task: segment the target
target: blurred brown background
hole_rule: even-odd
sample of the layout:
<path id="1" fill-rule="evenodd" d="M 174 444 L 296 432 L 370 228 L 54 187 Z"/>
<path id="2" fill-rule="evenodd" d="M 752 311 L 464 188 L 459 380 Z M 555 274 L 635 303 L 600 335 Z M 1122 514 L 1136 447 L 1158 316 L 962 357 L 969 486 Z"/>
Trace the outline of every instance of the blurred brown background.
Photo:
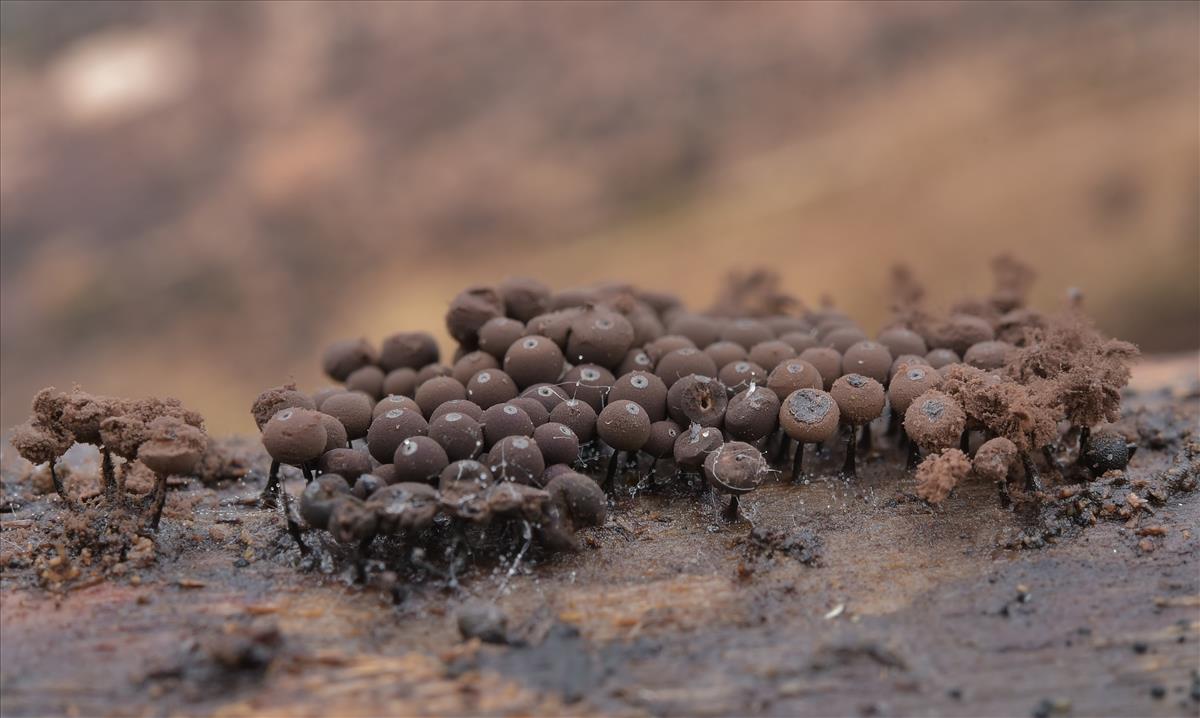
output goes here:
<path id="1" fill-rule="evenodd" d="M 1104 329 L 1158 352 L 1200 345 L 1200 20 L 1197 3 L 869 4 L 399 4 L 5 2 L 0 8 L 0 316 L 3 428 L 21 420 L 36 387 L 78 381 L 97 393 L 174 394 L 205 413 L 216 432 L 252 429 L 247 407 L 257 390 L 291 377 L 315 389 L 320 344 L 340 336 L 440 327 L 445 302 L 463 285 L 517 273 L 543 277 L 555 288 L 611 277 L 656 285 L 703 305 L 727 269 L 769 264 L 810 303 L 826 291 L 873 329 L 884 316 L 887 270 L 898 259 L 915 264 L 939 304 L 987 285 L 986 258 L 1006 248 L 1041 270 L 1035 303 L 1054 307 L 1066 286 L 1080 286 Z"/>

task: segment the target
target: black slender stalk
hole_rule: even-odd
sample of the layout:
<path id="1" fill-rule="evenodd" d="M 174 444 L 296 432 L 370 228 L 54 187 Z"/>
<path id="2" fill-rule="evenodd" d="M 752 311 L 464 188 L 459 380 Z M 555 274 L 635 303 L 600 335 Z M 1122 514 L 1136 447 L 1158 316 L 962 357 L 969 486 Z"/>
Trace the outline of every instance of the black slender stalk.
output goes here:
<path id="1" fill-rule="evenodd" d="M 610 458 L 608 463 L 604 488 L 605 492 L 610 494 L 614 491 L 616 470 L 618 463 L 618 457 L 621 452 L 614 450 Z"/>
<path id="2" fill-rule="evenodd" d="M 1021 458 L 1026 475 L 1026 490 L 1033 492 L 1040 492 L 1042 489 L 1040 480 L 1040 476 L 1029 453 L 1022 453 Z"/>
<path id="3" fill-rule="evenodd" d="M 306 481 L 306 484 L 311 482 L 314 478 L 312 468 L 308 463 L 304 463 L 301 467 L 303 475 Z"/>
<path id="4" fill-rule="evenodd" d="M 780 426 L 772 436 L 772 440 L 776 442 L 774 454 L 773 463 L 778 464 L 786 462 L 788 450 L 791 440 Z"/>
<path id="5" fill-rule="evenodd" d="M 1043 446 L 1043 455 L 1048 465 L 1051 469 L 1060 473 L 1063 473 L 1063 468 L 1054 453 L 1053 447 L 1049 445 Z"/>
<path id="6" fill-rule="evenodd" d="M 856 476 L 856 455 L 857 441 L 856 428 L 852 425 L 846 425 L 845 432 L 847 436 L 845 461 L 842 470 L 842 474 L 846 476 Z"/>
<path id="7" fill-rule="evenodd" d="M 280 463 L 273 459 L 270 466 L 268 481 L 260 495 L 259 504 L 263 507 L 273 507 L 279 494 L 280 480 L 279 472 L 280 470 Z"/>
<path id="8" fill-rule="evenodd" d="M 1001 507 L 1006 509 L 1011 508 L 1012 504 L 1011 496 L 1008 487 L 1007 478 L 997 482 Z"/>
<path id="9" fill-rule="evenodd" d="M 117 490 L 118 501 L 123 504 L 127 501 L 127 497 L 125 489 L 126 485 L 127 472 L 129 468 L 129 463 L 127 462 L 118 469 L 114 468 Z"/>
<path id="10" fill-rule="evenodd" d="M 723 513 L 724 519 L 728 521 L 737 521 L 739 517 L 739 503 L 738 496 L 735 494 L 730 496 L 730 499 L 726 508 Z"/>
<path id="11" fill-rule="evenodd" d="M 49 463 L 49 470 L 55 491 L 66 503 L 70 504 L 71 502 L 66 492 L 64 484 L 61 478 L 58 474 L 55 467 L 56 461 L 52 459 Z"/>
<path id="12" fill-rule="evenodd" d="M 1085 460 L 1084 458 L 1087 451 L 1090 440 L 1090 427 L 1086 427 L 1081 428 L 1079 438 L 1077 462 L 1082 465 Z"/>
<path id="13" fill-rule="evenodd" d="M 960 450 L 965 454 L 970 454 L 970 429 L 964 429 L 960 439 Z"/>
<path id="14" fill-rule="evenodd" d="M 361 540 L 358 546 L 355 558 L 355 569 L 356 581 L 359 583 L 365 583 L 367 579 L 366 565 L 370 554 L 370 547 L 375 538 L 373 534 Z"/>
<path id="15" fill-rule="evenodd" d="M 920 462 L 920 452 L 917 443 L 909 439 L 908 452 L 906 466 L 907 470 L 912 470 L 916 468 Z"/>
<path id="16" fill-rule="evenodd" d="M 303 533 L 298 523 L 293 519 L 291 509 L 291 499 L 290 495 L 285 488 L 281 493 L 283 498 L 282 507 L 288 532 L 296 543 L 303 557 L 309 555 L 309 549 L 303 540 Z"/>
<path id="17" fill-rule="evenodd" d="M 167 474 L 156 474 L 156 480 L 154 494 L 154 509 L 150 525 L 151 530 L 157 531 L 165 504 L 167 478 Z"/>
<path id="18" fill-rule="evenodd" d="M 114 475 L 112 458 L 110 450 L 105 446 L 102 450 L 102 476 L 105 500 L 110 505 L 115 505 L 118 499 L 117 492 L 117 487 Z"/>
<path id="19" fill-rule="evenodd" d="M 792 465 L 792 482 L 799 481 L 802 475 L 803 467 L 803 458 L 805 446 L 804 442 L 798 441 L 797 440 Z"/>

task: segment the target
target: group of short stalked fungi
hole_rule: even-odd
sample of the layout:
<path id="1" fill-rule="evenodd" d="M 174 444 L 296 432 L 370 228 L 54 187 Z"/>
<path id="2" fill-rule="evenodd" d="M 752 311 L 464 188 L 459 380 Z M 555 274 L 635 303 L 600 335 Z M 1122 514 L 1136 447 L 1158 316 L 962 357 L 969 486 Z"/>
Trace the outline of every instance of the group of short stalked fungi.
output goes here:
<path id="1" fill-rule="evenodd" d="M 165 503 L 168 476 L 192 474 L 207 448 L 208 441 L 200 415 L 183 407 L 177 399 L 150 398 L 136 400 L 88 394 L 77 387 L 68 393 L 50 387 L 38 392 L 32 403 L 32 417 L 14 430 L 10 443 L 22 457 L 35 464 L 46 464 L 56 492 L 69 508 L 79 510 L 87 499 L 69 493 L 57 470 L 57 462 L 75 443 L 95 445 L 101 452 L 101 502 L 110 509 L 133 510 L 145 516 L 144 529 L 158 529 Z M 126 494 L 126 479 L 140 465 L 154 473 L 154 489 L 138 500 Z"/>
<path id="2" fill-rule="evenodd" d="M 1059 424 L 1067 420 L 1080 467 L 1093 474 L 1124 467 L 1133 448 L 1112 431 L 1091 433 L 1093 426 L 1116 418 L 1134 346 L 1099 336 L 1074 304 L 1051 316 L 1023 306 L 1032 273 L 1012 259 L 995 260 L 996 289 L 990 297 L 963 301 L 941 316 L 924 309 L 921 289 L 903 269 L 894 273 L 894 319 L 871 340 L 846 314 L 830 306 L 809 310 L 778 289 L 777 278 L 759 274 L 734 279 L 719 303 L 703 314 L 687 310 L 675 297 L 618 283 L 554 292 L 537 281 L 522 278 L 465 290 L 452 300 L 444 321 L 458 348 L 446 364 L 432 335 L 420 332 L 394 333 L 377 348 L 363 338 L 336 342 L 324 352 L 323 371 L 342 386 L 307 394 L 290 385 L 264 391 L 251 408 L 273 463 L 262 501 L 271 505 L 280 497 L 279 466 L 297 466 L 308 480 L 295 517 L 283 492 L 288 528 L 304 552 L 304 528 L 325 529 L 339 542 L 357 542 L 364 552 L 379 534 L 417 535 L 439 522 L 457 526 L 516 523 L 548 549 L 573 549 L 575 528 L 603 523 L 620 466 L 635 464 L 659 480 L 702 473 L 710 487 L 731 497 L 725 516 L 738 518 L 738 496 L 758 487 L 774 466 L 801 478 L 806 445 L 828 445 L 844 433 L 844 476 L 855 475 L 857 455 L 872 446 L 875 420 L 888 417 L 877 432 L 898 447 L 907 443 L 907 466 L 916 470 L 918 496 L 938 504 L 970 473 L 997 483 L 1007 504 L 1010 478 L 1024 475 L 1024 497 L 1037 500 L 1043 471 L 1065 473 Z M 983 441 L 970 457 L 973 435 Z"/>

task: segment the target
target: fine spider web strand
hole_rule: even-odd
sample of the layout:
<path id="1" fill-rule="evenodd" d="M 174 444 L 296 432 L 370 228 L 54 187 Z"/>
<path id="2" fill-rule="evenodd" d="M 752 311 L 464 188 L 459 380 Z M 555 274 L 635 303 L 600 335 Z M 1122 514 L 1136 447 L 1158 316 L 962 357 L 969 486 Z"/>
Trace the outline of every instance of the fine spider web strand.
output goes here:
<path id="1" fill-rule="evenodd" d="M 590 389 L 600 389 L 603 395 L 602 400 L 603 404 L 614 385 L 596 384 L 584 384 L 579 380 L 574 381 L 565 381 L 556 383 L 550 385 L 560 388 L 574 387 L 570 397 L 571 400 L 578 401 L 577 394 L 579 389 L 585 386 Z"/>
<path id="2" fill-rule="evenodd" d="M 505 575 L 493 599 L 493 603 L 500 598 L 504 593 L 510 580 L 516 573 L 524 556 L 531 546 L 532 538 L 532 527 L 528 521 L 522 520 L 522 536 L 524 540 L 521 548 L 513 559 L 512 563 Z"/>

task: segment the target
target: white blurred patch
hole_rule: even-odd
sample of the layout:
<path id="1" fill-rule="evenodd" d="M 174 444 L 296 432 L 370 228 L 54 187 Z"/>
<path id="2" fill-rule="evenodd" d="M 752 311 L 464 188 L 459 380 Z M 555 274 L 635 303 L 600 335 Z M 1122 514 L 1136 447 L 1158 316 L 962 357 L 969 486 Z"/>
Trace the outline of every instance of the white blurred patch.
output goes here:
<path id="1" fill-rule="evenodd" d="M 68 49 L 56 64 L 52 72 L 55 87 L 67 119 L 79 124 L 94 124 L 121 121 L 160 107 L 183 95 L 187 91 L 192 75 L 191 57 L 177 38 L 157 34 L 120 32 L 98 35 L 80 42 Z"/>

